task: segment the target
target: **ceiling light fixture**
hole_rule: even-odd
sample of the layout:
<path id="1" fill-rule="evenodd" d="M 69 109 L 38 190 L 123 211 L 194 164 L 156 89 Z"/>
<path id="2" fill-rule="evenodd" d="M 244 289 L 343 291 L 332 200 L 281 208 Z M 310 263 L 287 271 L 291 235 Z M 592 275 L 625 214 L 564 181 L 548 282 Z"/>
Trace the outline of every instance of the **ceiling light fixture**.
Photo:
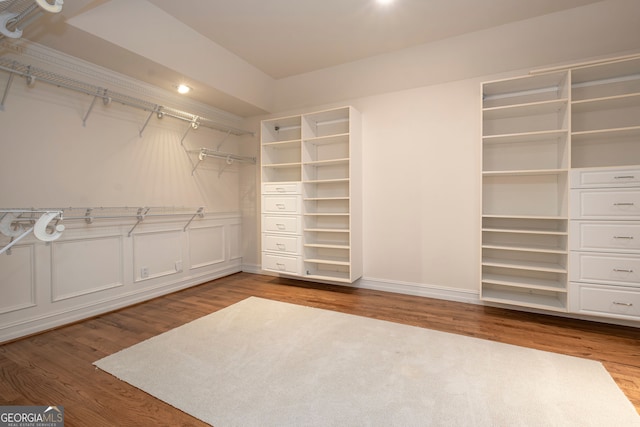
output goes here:
<path id="1" fill-rule="evenodd" d="M 184 84 L 180 84 L 177 88 L 178 92 L 181 94 L 185 94 L 189 92 L 190 92 L 191 88 L 188 86 Z"/>
<path id="2" fill-rule="evenodd" d="M 394 0 L 377 0 L 377 3 L 383 5 L 388 5 L 392 3 L 393 3 Z"/>

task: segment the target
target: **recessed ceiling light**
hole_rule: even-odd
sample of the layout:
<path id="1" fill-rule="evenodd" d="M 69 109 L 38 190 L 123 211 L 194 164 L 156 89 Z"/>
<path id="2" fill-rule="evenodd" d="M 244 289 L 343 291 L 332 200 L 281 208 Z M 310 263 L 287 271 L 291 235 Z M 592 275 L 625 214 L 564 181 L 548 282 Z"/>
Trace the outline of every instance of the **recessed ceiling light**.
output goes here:
<path id="1" fill-rule="evenodd" d="M 188 86 L 184 84 L 180 84 L 177 88 L 178 92 L 181 94 L 185 94 L 189 92 L 190 92 L 191 88 Z"/>
<path id="2" fill-rule="evenodd" d="M 387 5 L 393 3 L 394 0 L 376 0 L 377 2 L 378 3 L 382 5 Z"/>

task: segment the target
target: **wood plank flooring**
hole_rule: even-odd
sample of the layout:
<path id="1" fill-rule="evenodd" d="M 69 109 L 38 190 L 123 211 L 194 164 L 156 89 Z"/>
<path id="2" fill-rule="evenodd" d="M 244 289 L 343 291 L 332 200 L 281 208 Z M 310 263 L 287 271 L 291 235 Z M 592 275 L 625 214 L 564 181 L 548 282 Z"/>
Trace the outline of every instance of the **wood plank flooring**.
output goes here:
<path id="1" fill-rule="evenodd" d="M 0 346 L 0 405 L 46 405 L 55 404 L 65 406 L 65 426 L 202 426 L 206 424 L 95 368 L 92 363 L 101 358 L 144 340 L 252 296 L 306 305 L 481 338 L 601 361 L 640 414 L 640 329 L 533 314 L 509 310 L 338 286 L 325 285 L 244 273 L 239 273 L 221 279 L 101 316 Z"/>

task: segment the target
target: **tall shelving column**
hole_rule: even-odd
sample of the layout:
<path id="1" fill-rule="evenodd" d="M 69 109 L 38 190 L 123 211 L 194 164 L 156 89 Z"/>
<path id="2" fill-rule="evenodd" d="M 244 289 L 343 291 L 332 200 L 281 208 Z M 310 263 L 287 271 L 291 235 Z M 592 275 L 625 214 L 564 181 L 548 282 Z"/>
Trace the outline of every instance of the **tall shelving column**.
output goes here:
<path id="1" fill-rule="evenodd" d="M 261 125 L 261 166 L 262 188 L 262 269 L 269 271 L 298 275 L 302 274 L 302 200 L 301 175 L 302 171 L 301 156 L 302 145 L 301 134 L 301 116 L 294 116 L 263 121 Z"/>
<path id="2" fill-rule="evenodd" d="M 640 57 L 572 69 L 572 174 L 570 200 L 571 213 L 570 236 L 569 308 L 570 312 L 636 321 L 640 320 Z"/>
<path id="3" fill-rule="evenodd" d="M 264 270 L 316 280 L 351 283 L 362 276 L 362 244 L 361 123 L 360 115 L 353 107 L 343 107 L 324 111 L 263 121 L 261 126 L 262 228 L 262 266 Z"/>
<path id="4" fill-rule="evenodd" d="M 309 278 L 350 283 L 362 276 L 362 237 L 361 214 L 362 209 L 360 177 L 361 173 L 360 114 L 351 107 L 345 107 L 303 115 L 302 124 L 303 147 L 302 152 L 302 164 L 304 235 L 304 273 Z"/>
<path id="5" fill-rule="evenodd" d="M 571 168 L 628 166 L 640 164 L 640 58 L 622 60 L 604 64 L 576 68 L 571 71 L 572 81 L 572 147 Z"/>
<path id="6" fill-rule="evenodd" d="M 569 72 L 560 72 L 491 82 L 483 84 L 482 119 L 482 271 L 481 298 L 486 301 L 557 311 L 567 311 L 567 273 L 568 177 L 570 150 L 569 145 Z"/>

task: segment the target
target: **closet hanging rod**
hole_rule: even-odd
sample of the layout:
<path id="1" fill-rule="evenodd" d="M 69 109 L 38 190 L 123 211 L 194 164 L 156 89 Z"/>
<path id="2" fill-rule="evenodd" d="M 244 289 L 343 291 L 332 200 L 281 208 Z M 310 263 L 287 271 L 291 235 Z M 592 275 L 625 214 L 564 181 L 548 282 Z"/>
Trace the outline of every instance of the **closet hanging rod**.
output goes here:
<path id="1" fill-rule="evenodd" d="M 169 107 L 163 106 L 147 101 L 91 84 L 73 79 L 65 76 L 5 58 L 0 58 L 0 69 L 13 75 L 18 75 L 27 79 L 28 84 L 32 85 L 38 81 L 42 81 L 46 83 L 103 99 L 105 104 L 115 101 L 124 105 L 157 114 L 158 118 L 166 116 L 189 122 L 196 122 L 201 126 L 216 130 L 229 132 L 235 135 L 254 135 L 253 132 L 220 123 L 208 118 Z M 6 97 L 7 86 L 3 98 Z"/>
<path id="2" fill-rule="evenodd" d="M 349 122 L 349 118 L 339 118 L 330 120 L 317 121 L 315 122 L 316 126 L 321 126 L 335 124 L 340 123 Z"/>
<path id="3" fill-rule="evenodd" d="M 256 157 L 244 156 L 233 154 L 225 153 L 209 149 L 203 148 L 199 152 L 200 157 L 204 158 L 205 157 L 213 157 L 217 158 L 226 159 L 228 162 L 233 161 L 243 162 L 255 164 L 256 162 Z"/>
<path id="4" fill-rule="evenodd" d="M 202 161 L 207 157 L 213 157 L 227 160 L 226 163 L 222 169 L 217 173 L 219 178 L 229 165 L 236 161 L 246 163 L 256 164 L 256 157 L 242 156 L 234 154 L 220 152 L 220 151 L 205 148 L 201 148 L 198 152 L 198 162 L 194 165 L 192 161 L 192 175 L 193 175 Z"/>
<path id="5" fill-rule="evenodd" d="M 32 221 L 42 214 L 52 212 L 61 212 L 60 219 L 65 221 L 74 220 L 112 219 L 131 218 L 137 218 L 142 215 L 147 217 L 193 216 L 195 214 L 204 215 L 204 207 L 192 208 L 143 207 L 112 207 L 108 208 L 102 207 L 68 207 L 70 208 L 34 209 L 0 209 L 0 217 L 10 213 L 19 216 L 14 219 L 14 222 L 25 222 Z M 95 211 L 133 211 L 119 214 L 95 214 Z M 64 215 L 69 211 L 84 211 L 83 215 L 74 214 Z M 180 209 L 179 211 L 169 212 L 165 211 Z M 155 210 L 160 210 L 160 213 L 152 212 Z M 147 212 L 142 214 L 141 211 Z"/>

